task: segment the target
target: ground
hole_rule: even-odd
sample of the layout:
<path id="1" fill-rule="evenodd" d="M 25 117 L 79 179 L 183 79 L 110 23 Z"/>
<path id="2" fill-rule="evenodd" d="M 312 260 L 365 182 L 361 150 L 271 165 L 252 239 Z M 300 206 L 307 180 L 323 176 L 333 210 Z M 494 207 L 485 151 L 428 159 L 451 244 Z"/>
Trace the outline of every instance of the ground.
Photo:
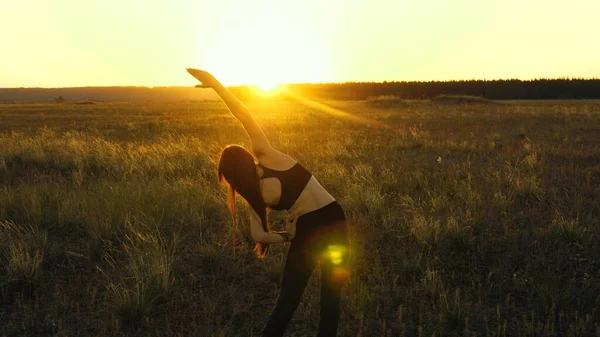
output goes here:
<path id="1" fill-rule="evenodd" d="M 295 157 L 339 200 L 350 220 L 351 250 L 351 275 L 344 289 L 340 336 L 593 336 L 600 334 L 600 202 L 600 101 L 544 101 L 400 100 L 389 97 L 359 101 L 308 102 L 269 96 L 247 103 L 274 147 Z M 265 260 L 256 260 L 246 217 L 239 213 L 235 259 L 232 253 L 232 230 L 224 187 L 217 183 L 216 164 L 220 150 L 229 143 L 250 145 L 242 128 L 220 102 L 136 103 L 61 103 L 43 104 L 0 104 L 0 335 L 189 336 L 258 336 L 276 299 L 286 246 L 274 246 Z M 319 280 L 315 271 L 288 331 L 289 336 L 314 336 L 318 320 Z M 272 228 L 281 228 L 281 212 L 271 212 Z"/>

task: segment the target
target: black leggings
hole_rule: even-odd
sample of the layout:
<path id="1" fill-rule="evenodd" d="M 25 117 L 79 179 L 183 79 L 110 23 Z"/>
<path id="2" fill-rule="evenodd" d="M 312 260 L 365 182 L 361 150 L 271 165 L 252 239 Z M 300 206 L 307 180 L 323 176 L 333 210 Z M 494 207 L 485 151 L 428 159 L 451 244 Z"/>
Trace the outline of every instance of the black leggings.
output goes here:
<path id="1" fill-rule="evenodd" d="M 288 250 L 280 292 L 277 302 L 269 318 L 263 333 L 264 337 L 282 336 L 300 301 L 305 287 L 315 266 L 320 260 L 321 268 L 321 279 L 320 316 L 318 337 L 336 336 L 340 312 L 340 292 L 347 275 L 348 239 L 344 212 L 338 202 L 332 202 L 325 207 L 303 215 L 298 219 L 296 236 L 292 241 Z"/>

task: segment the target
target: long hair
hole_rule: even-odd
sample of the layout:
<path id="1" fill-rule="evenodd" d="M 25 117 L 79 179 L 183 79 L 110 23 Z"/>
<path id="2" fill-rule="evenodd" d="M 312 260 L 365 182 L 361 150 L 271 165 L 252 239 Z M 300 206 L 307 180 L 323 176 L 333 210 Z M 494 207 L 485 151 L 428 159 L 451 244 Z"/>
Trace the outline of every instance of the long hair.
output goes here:
<path id="1" fill-rule="evenodd" d="M 240 146 L 236 145 L 228 145 L 222 152 L 219 161 L 218 170 L 219 181 L 222 182 L 224 178 L 228 185 L 228 192 L 227 203 L 231 214 L 234 227 L 233 234 L 233 253 L 235 256 L 235 235 L 237 226 L 236 221 L 235 194 L 237 193 L 243 197 L 251 208 L 259 215 L 263 228 L 267 233 L 269 230 L 266 204 L 262 196 L 260 188 L 260 180 L 256 168 L 254 158 L 247 150 Z M 269 245 L 257 242 L 254 249 L 255 253 L 258 258 L 264 258 L 268 251 Z"/>

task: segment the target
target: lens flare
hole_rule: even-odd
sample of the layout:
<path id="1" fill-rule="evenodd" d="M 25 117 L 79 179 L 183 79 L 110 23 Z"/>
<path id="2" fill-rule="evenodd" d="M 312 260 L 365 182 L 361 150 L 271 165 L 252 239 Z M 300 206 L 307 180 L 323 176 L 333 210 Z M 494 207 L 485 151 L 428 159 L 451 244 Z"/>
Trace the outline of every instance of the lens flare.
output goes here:
<path id="1" fill-rule="evenodd" d="M 342 283 L 349 279 L 350 273 L 349 269 L 347 269 L 344 262 L 347 260 L 348 248 L 347 246 L 339 245 L 328 245 L 327 249 L 324 254 L 325 259 L 331 261 L 332 267 L 331 274 L 333 281 L 337 282 Z"/>
<path id="2" fill-rule="evenodd" d="M 334 281 L 336 282 L 343 283 L 350 279 L 350 273 L 349 269 L 342 267 L 337 267 L 332 270 L 332 274 L 331 275 Z"/>
<path id="3" fill-rule="evenodd" d="M 338 265 L 342 263 L 343 261 L 343 257 L 345 253 L 345 248 L 342 246 L 334 245 L 330 245 L 329 244 L 327 254 L 330 261 L 334 264 Z"/>

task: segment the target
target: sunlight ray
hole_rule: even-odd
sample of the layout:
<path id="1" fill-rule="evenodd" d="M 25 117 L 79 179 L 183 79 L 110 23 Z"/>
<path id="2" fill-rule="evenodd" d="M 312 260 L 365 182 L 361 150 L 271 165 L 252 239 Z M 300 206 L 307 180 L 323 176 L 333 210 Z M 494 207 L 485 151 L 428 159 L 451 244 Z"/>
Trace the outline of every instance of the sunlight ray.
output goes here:
<path id="1" fill-rule="evenodd" d="M 287 91 L 283 91 L 282 94 L 287 97 L 291 98 L 301 103 L 310 107 L 326 113 L 330 115 L 348 120 L 359 124 L 366 125 L 393 131 L 397 129 L 392 128 L 386 124 L 375 120 L 355 115 L 345 111 L 324 104 L 307 98 L 291 92 Z"/>

